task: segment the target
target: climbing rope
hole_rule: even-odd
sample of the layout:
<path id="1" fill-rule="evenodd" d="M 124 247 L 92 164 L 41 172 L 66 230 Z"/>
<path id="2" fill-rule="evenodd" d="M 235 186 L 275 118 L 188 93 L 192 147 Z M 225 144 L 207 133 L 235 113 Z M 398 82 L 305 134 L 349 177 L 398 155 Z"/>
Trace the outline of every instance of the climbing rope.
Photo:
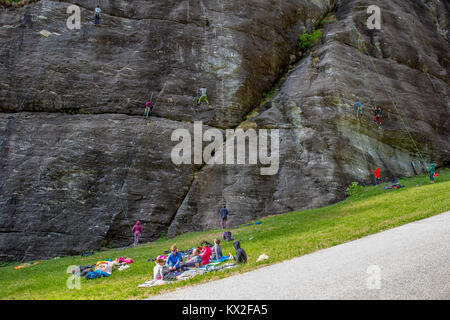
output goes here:
<path id="1" fill-rule="evenodd" d="M 123 192 L 125 184 L 125 182 L 128 176 L 129 170 L 136 159 L 136 154 L 141 151 L 141 147 L 139 144 L 138 150 L 131 155 L 129 156 L 126 167 L 126 174 L 122 183 L 121 187 L 119 191 L 116 195 L 118 196 L 119 200 L 122 210 L 125 214 L 129 226 L 131 229 L 131 226 L 129 218 L 128 211 L 123 204 L 122 200 L 121 195 Z M 136 144 L 136 140 L 139 129 L 136 129 L 131 144 L 133 146 Z M 158 94 L 156 98 L 155 105 L 162 93 L 164 89 Z M 150 103 L 151 101 L 154 93 L 153 91 L 150 98 Z"/>
<path id="2" fill-rule="evenodd" d="M 121 207 L 126 217 L 129 226 L 131 229 L 131 226 L 129 218 L 128 211 L 123 204 L 123 202 L 121 196 L 123 192 L 125 184 L 125 182 L 128 176 L 129 170 L 135 161 L 136 159 L 136 154 L 140 152 L 142 147 L 143 146 L 139 145 L 136 151 L 130 155 L 128 159 L 127 164 L 125 167 L 126 169 L 126 173 L 123 181 L 119 191 L 116 195 L 118 196 Z M 134 146 L 136 145 L 136 139 L 138 135 L 139 129 L 136 129 L 135 132 L 134 136 L 131 142 L 131 145 Z M 150 98 L 150 102 L 153 96 L 153 91 Z M 162 92 L 155 98 L 158 99 L 160 95 Z M 156 103 L 157 100 L 155 102 Z"/>
<path id="3" fill-rule="evenodd" d="M 128 224 L 131 230 L 131 226 L 128 213 L 128 210 L 124 207 L 123 202 L 121 196 L 123 192 L 126 180 L 128 176 L 129 170 L 136 158 L 136 154 L 141 151 L 141 146 L 139 146 L 138 150 L 130 155 L 128 158 L 127 164 L 125 168 L 126 168 L 126 173 L 120 189 L 117 195 L 119 199 L 122 210 L 124 213 L 126 217 Z M 135 134 L 132 140 L 131 145 L 134 146 L 136 142 L 137 132 L 138 134 L 138 129 L 135 129 Z"/>
<path id="4" fill-rule="evenodd" d="M 363 57 L 361 52 L 359 49 L 360 44 L 363 42 L 361 38 L 359 36 L 358 43 L 358 52 L 360 56 L 360 63 L 361 73 L 363 74 L 365 85 L 366 83 L 366 88 L 368 88 L 370 93 L 370 97 L 372 105 L 376 106 L 378 104 L 376 100 L 371 86 L 369 84 L 368 86 L 368 81 L 367 76 L 365 71 L 364 73 L 363 67 L 363 65 L 365 70 L 366 66 L 363 61 Z"/>
<path id="5" fill-rule="evenodd" d="M 386 94 L 391 100 L 392 104 L 396 110 L 397 114 L 400 118 L 405 129 L 414 146 L 415 147 L 420 158 L 426 163 L 415 141 L 407 127 L 405 122 L 398 108 L 394 98 L 394 94 L 390 91 L 387 88 L 382 80 L 379 72 L 376 66 L 370 58 L 369 59 L 369 60 L 373 68 L 376 73 L 379 80 Z M 371 57 L 364 42 L 363 43 L 362 47 L 367 55 L 367 56 Z M 354 29 L 358 35 L 359 39 L 361 39 L 361 35 L 353 25 Z M 358 50 L 360 54 L 362 53 Z"/>

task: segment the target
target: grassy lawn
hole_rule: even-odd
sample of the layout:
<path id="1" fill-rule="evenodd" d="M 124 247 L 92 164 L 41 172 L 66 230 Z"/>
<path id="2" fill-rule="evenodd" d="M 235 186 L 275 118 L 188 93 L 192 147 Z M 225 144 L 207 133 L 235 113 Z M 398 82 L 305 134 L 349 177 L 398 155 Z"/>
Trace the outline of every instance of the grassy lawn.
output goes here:
<path id="1" fill-rule="evenodd" d="M 361 194 L 349 197 L 345 200 L 333 205 L 321 208 L 268 217 L 260 220 L 262 224 L 238 228 L 231 230 L 235 238 L 243 240 L 241 244 L 246 251 L 249 259 L 248 264 L 229 270 L 212 272 L 184 281 L 153 288 L 137 288 L 137 285 L 151 278 L 155 262 L 145 262 L 167 250 L 174 242 L 182 250 L 197 246 L 203 238 L 211 242 L 215 237 L 221 237 L 222 231 L 217 229 L 183 235 L 173 239 L 162 239 L 156 242 L 141 245 L 137 248 L 103 251 L 88 257 L 68 257 L 42 261 L 39 265 L 14 271 L 13 264 L 0 268 L 0 299 L 141 299 L 157 293 L 183 286 L 209 281 L 240 273 L 326 248 L 417 220 L 426 218 L 450 210 L 450 169 L 442 169 L 435 184 L 430 184 L 427 176 L 419 176 L 399 180 L 406 188 L 395 190 L 385 190 L 381 187 L 369 186 Z M 70 275 L 66 271 L 68 266 L 92 264 L 99 260 L 112 259 L 120 256 L 129 256 L 135 261 L 128 270 L 121 271 L 115 270 L 110 277 L 91 280 L 81 279 L 81 289 L 67 289 L 66 282 Z M 222 242 L 223 254 L 235 253 L 231 243 Z M 264 252 L 270 259 L 257 263 L 256 259 Z"/>

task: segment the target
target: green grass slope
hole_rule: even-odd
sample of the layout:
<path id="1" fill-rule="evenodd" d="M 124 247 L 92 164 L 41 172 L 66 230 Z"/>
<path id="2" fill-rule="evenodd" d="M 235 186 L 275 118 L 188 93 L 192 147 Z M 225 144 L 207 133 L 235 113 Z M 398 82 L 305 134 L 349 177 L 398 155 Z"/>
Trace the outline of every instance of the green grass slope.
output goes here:
<path id="1" fill-rule="evenodd" d="M 298 212 L 294 212 L 263 218 L 262 224 L 230 229 L 236 239 L 242 239 L 242 246 L 246 251 L 249 259 L 247 264 L 233 269 L 211 272 L 188 280 L 153 288 L 137 288 L 137 285 L 151 278 L 154 264 L 145 260 L 158 255 L 175 243 L 182 250 L 197 246 L 203 238 L 211 242 L 215 237 L 221 237 L 222 230 L 218 229 L 188 234 L 171 239 L 163 239 L 134 248 L 120 250 L 114 249 L 100 252 L 88 257 L 68 257 L 42 261 L 38 265 L 23 269 L 15 270 L 13 264 L 0 268 L 0 299 L 140 299 L 174 288 L 213 280 L 240 273 L 326 248 L 411 222 L 445 212 L 450 210 L 450 169 L 440 170 L 440 175 L 435 184 L 430 184 L 428 176 L 418 176 L 399 180 L 406 188 L 395 190 L 385 190 L 381 187 L 372 186 L 364 188 L 363 192 L 331 206 Z M 92 264 L 99 260 L 112 259 L 121 256 L 129 256 L 135 261 L 128 270 L 121 271 L 115 270 L 110 277 L 91 280 L 81 279 L 81 289 L 68 289 L 67 282 L 71 274 L 67 273 L 67 268 L 72 265 L 81 265 Z M 235 253 L 231 243 L 222 242 L 223 254 Z M 270 259 L 257 263 L 256 259 L 264 252 Z"/>

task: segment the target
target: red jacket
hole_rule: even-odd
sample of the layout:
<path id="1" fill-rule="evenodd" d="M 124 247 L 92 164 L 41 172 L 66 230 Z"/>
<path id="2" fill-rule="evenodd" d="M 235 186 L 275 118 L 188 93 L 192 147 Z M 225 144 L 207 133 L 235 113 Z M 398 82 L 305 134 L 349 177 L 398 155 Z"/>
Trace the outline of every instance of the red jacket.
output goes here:
<path id="1" fill-rule="evenodd" d="M 200 254 L 200 255 L 202 258 L 202 263 L 203 265 L 207 265 L 209 262 L 210 256 L 212 255 L 212 251 L 210 247 L 206 245 L 207 246 L 204 246 Z"/>
<path id="2" fill-rule="evenodd" d="M 372 171 L 375 175 L 376 178 L 380 178 L 380 168 L 375 169 L 377 170 L 372 170 Z"/>
<path id="3" fill-rule="evenodd" d="M 142 233 L 143 229 L 141 225 L 140 226 L 140 221 L 137 221 L 135 225 L 133 226 L 132 230 L 135 234 L 137 233 L 141 234 L 139 233 Z"/>

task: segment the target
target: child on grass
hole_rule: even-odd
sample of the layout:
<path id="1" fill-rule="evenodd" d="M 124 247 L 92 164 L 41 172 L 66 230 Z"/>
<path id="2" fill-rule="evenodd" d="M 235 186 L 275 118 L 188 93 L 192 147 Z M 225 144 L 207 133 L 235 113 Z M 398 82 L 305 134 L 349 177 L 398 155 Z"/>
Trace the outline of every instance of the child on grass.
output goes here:
<path id="1" fill-rule="evenodd" d="M 214 246 L 212 250 L 212 254 L 211 259 L 214 260 L 218 260 L 223 256 L 222 251 L 221 245 L 220 244 L 220 240 L 216 238 L 214 241 Z"/>
<path id="2" fill-rule="evenodd" d="M 211 249 L 208 245 L 208 243 L 206 240 L 202 240 L 201 244 L 202 248 L 200 255 L 202 258 L 202 263 L 203 265 L 207 265 L 212 254 L 212 250 Z"/>
<path id="3" fill-rule="evenodd" d="M 160 256 L 158 256 L 155 262 L 156 262 L 153 272 L 153 279 L 155 280 L 159 280 L 163 279 L 164 274 L 164 270 L 165 260 Z"/>

